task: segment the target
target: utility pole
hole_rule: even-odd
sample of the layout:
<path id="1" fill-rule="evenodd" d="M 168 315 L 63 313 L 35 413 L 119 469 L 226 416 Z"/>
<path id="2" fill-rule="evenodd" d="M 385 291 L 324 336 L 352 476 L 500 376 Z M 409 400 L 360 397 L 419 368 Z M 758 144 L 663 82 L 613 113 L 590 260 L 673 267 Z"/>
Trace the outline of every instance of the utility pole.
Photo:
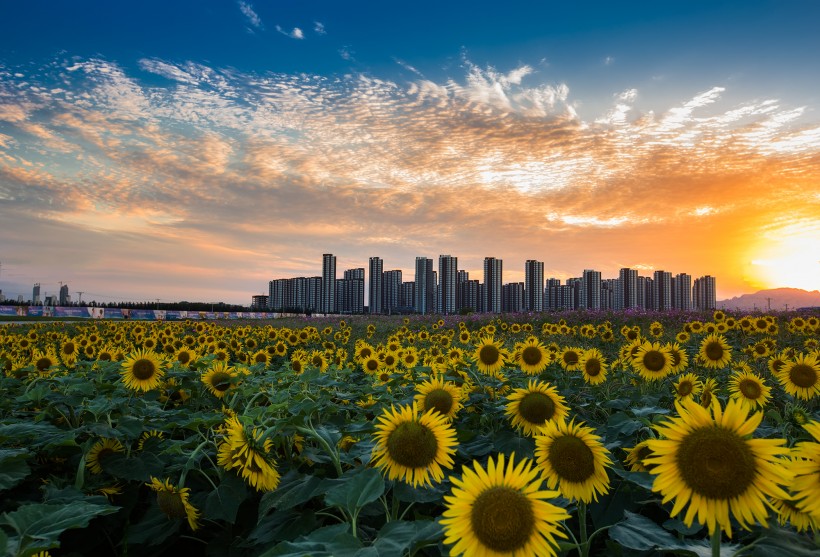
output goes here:
<path id="1" fill-rule="evenodd" d="M 788 311 L 788 304 L 786 304 L 788 303 L 784 304 L 785 308 L 785 311 L 789 312 Z"/>
<path id="2" fill-rule="evenodd" d="M 767 301 L 768 307 L 768 311 L 771 311 L 771 302 L 772 298 L 771 297 L 767 297 L 765 298 Z"/>

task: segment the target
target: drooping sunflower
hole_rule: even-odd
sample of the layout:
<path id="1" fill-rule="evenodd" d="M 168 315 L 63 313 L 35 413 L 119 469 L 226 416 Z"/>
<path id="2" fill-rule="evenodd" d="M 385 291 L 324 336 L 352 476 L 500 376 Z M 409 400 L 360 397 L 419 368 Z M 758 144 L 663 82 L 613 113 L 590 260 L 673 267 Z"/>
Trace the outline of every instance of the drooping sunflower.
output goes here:
<path id="1" fill-rule="evenodd" d="M 820 521 L 820 422 L 812 421 L 803 426 L 812 436 L 815 441 L 802 441 L 796 445 L 790 467 L 795 476 L 791 487 L 798 509 L 813 516 L 816 520 Z"/>
<path id="2" fill-rule="evenodd" d="M 645 459 L 652 455 L 652 451 L 650 450 L 647 441 L 649 440 L 645 440 L 640 442 L 631 448 L 623 448 L 627 453 L 626 462 L 629 467 L 630 471 L 637 472 L 647 472 L 652 466 L 645 463 Z"/>
<path id="3" fill-rule="evenodd" d="M 541 428 L 548 422 L 553 420 L 564 421 L 568 414 L 569 409 L 565 403 L 565 399 L 561 396 L 556 388 L 548 383 L 534 380 L 530 380 L 526 388 L 517 388 L 507 397 L 506 414 L 514 428 L 523 430 L 524 435 L 533 436 L 539 433 Z"/>
<path id="4" fill-rule="evenodd" d="M 798 354 L 793 359 L 786 362 L 777 374 L 777 378 L 788 394 L 804 400 L 809 400 L 820 394 L 820 363 L 816 354 L 811 353 L 807 354 Z"/>
<path id="5" fill-rule="evenodd" d="M 375 436 L 376 444 L 372 451 L 372 464 L 385 472 L 390 480 L 401 480 L 414 486 L 423 485 L 432 485 L 432 481 L 439 482 L 444 478 L 443 468 L 452 468 L 454 451 L 457 444 L 455 431 L 444 416 L 433 408 L 420 416 L 417 404 L 387 408 L 378 419 Z"/>
<path id="6" fill-rule="evenodd" d="M 190 488 L 180 488 L 171 484 L 168 478 L 163 481 L 151 476 L 151 482 L 146 484 L 150 488 L 157 493 L 157 502 L 160 509 L 167 517 L 174 519 L 186 518 L 191 530 L 197 530 L 199 526 L 198 522 L 199 516 L 199 511 L 189 502 Z"/>
<path id="7" fill-rule="evenodd" d="M 674 500 L 671 516 L 676 517 L 688 506 L 682 521 L 689 527 L 697 516 L 698 523 L 707 525 L 711 535 L 720 527 L 730 538 L 732 533 L 729 512 L 745 528 L 756 521 L 766 526 L 768 497 L 787 498 L 787 494 L 781 486 L 787 486 L 791 479 L 791 472 L 781 464 L 780 457 L 789 453 L 783 439 L 750 439 L 763 417 L 761 412 L 750 414 L 737 400 L 730 400 L 723 411 L 719 402 L 712 404 L 711 411 L 692 401 L 675 402 L 679 414 L 655 427 L 661 439 L 648 440 L 648 445 L 654 454 L 645 461 L 656 466 L 649 471 L 656 476 L 652 489 L 662 495 L 664 504 Z"/>
<path id="8" fill-rule="evenodd" d="M 687 367 L 689 362 L 689 358 L 685 350 L 680 345 L 677 341 L 673 343 L 667 344 L 672 358 L 672 374 L 678 374 L 683 372 Z"/>
<path id="9" fill-rule="evenodd" d="M 598 499 L 598 494 L 606 494 L 609 489 L 609 480 L 606 470 L 612 463 L 608 452 L 592 429 L 581 424 L 575 424 L 574 420 L 568 423 L 563 421 L 548 421 L 535 438 L 536 445 L 535 456 L 550 489 L 557 488 L 564 497 L 586 503 Z"/>
<path id="10" fill-rule="evenodd" d="M 504 366 L 508 355 L 506 350 L 502 348 L 502 341 L 495 341 L 493 336 L 485 336 L 480 339 L 472 356 L 479 371 L 488 375 L 496 375 Z"/>
<path id="11" fill-rule="evenodd" d="M 519 344 L 516 348 L 516 363 L 520 369 L 529 375 L 538 375 L 545 369 L 549 362 L 546 349 L 540 341 L 535 337 L 529 337 L 524 342 Z"/>
<path id="12" fill-rule="evenodd" d="M 122 363 L 122 369 L 121 373 L 123 383 L 127 388 L 146 392 L 157 387 L 161 384 L 168 363 L 157 354 L 143 349 L 137 349 L 136 351 L 128 355 Z"/>
<path id="13" fill-rule="evenodd" d="M 275 489 L 279 485 L 280 476 L 276 468 L 275 458 L 272 453 L 273 443 L 271 439 L 264 436 L 264 432 L 257 428 L 246 428 L 236 416 L 227 420 L 225 426 L 225 438 L 220 444 L 218 450 L 218 464 L 226 470 L 236 469 L 242 478 L 258 491 L 265 492 Z"/>
<path id="14" fill-rule="evenodd" d="M 436 376 L 416 386 L 416 391 L 415 400 L 421 412 L 425 413 L 431 410 L 435 410 L 446 417 L 448 421 L 454 419 L 457 413 L 463 406 L 461 402 L 462 394 L 462 390 L 452 382 L 446 381 L 440 376 Z"/>
<path id="15" fill-rule="evenodd" d="M 707 378 L 703 385 L 700 398 L 700 405 L 705 408 L 709 408 L 710 407 L 718 402 L 717 395 L 718 386 L 716 380 L 713 378 Z"/>
<path id="16" fill-rule="evenodd" d="M 770 393 L 771 388 L 767 386 L 761 377 L 749 370 L 745 370 L 734 373 L 729 380 L 729 385 L 730 397 L 740 401 L 749 410 L 755 410 L 761 408 L 767 404 L 771 397 Z"/>
<path id="17" fill-rule="evenodd" d="M 229 365 L 223 361 L 215 360 L 209 369 L 201 376 L 201 380 L 208 391 L 218 398 L 223 398 L 230 389 L 235 388 L 238 375 L 234 367 Z"/>
<path id="18" fill-rule="evenodd" d="M 594 385 L 600 384 L 606 381 L 608 367 L 605 358 L 599 349 L 595 348 L 591 348 L 583 351 L 579 360 L 579 366 L 586 383 Z"/>
<path id="19" fill-rule="evenodd" d="M 820 527 L 820 520 L 798 508 L 796 502 L 792 499 L 785 499 L 771 498 L 770 502 L 777 514 L 778 523 L 782 526 L 790 525 L 798 532 L 804 532 L 808 531 L 817 532 Z"/>
<path id="20" fill-rule="evenodd" d="M 145 443 L 152 439 L 156 441 L 164 439 L 164 433 L 158 430 L 150 430 L 142 432 L 138 440 L 137 448 L 140 452 L 144 449 Z"/>
<path id="21" fill-rule="evenodd" d="M 669 347 L 663 346 L 658 342 L 652 343 L 646 340 L 637 350 L 632 360 L 632 367 L 641 377 L 648 381 L 656 381 L 664 378 L 672 372 L 672 357 Z"/>
<path id="22" fill-rule="evenodd" d="M 104 438 L 95 443 L 91 448 L 86 456 L 86 467 L 94 474 L 98 474 L 103 471 L 102 462 L 105 458 L 115 453 L 124 453 L 125 449 L 118 439 Z"/>
<path id="23" fill-rule="evenodd" d="M 543 480 L 539 478 L 539 471 L 527 458 L 515 464 L 513 454 L 505 464 L 505 456 L 501 454 L 494 460 L 490 456 L 485 470 L 477 461 L 473 461 L 473 469 L 463 466 L 461 479 L 452 477 L 453 488 L 451 494 L 444 497 L 446 507 L 441 520 L 445 535 L 444 543 L 450 546 L 450 555 L 503 556 L 532 556 L 551 557 L 556 555 L 557 538 L 567 538 L 559 523 L 570 517 L 565 510 L 546 500 L 558 496 L 558 492 L 541 489 Z"/>
<path id="24" fill-rule="evenodd" d="M 702 391 L 703 384 L 695 373 L 688 373 L 680 376 L 674 386 L 674 393 L 676 400 L 692 399 Z"/>
<path id="25" fill-rule="evenodd" d="M 698 356 L 703 365 L 712 369 L 722 369 L 732 361 L 732 350 L 726 339 L 721 335 L 716 333 L 705 336 L 701 342 Z"/>

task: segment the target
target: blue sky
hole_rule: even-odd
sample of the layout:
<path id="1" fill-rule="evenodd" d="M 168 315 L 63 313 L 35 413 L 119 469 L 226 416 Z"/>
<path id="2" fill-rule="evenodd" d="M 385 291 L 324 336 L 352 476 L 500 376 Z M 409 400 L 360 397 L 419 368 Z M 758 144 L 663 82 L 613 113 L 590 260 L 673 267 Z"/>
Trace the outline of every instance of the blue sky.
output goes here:
<path id="1" fill-rule="evenodd" d="M 505 280 L 519 280 L 525 259 L 545 259 L 547 274 L 567 279 L 590 265 L 613 277 L 620 266 L 718 275 L 718 294 L 726 297 L 772 285 L 820 288 L 818 164 L 820 157 L 819 3 L 810 1 L 692 2 L 464 2 L 395 4 L 370 2 L 256 2 L 5 2 L 0 19 L 0 218 L 9 225 L 0 230 L 0 287 L 6 295 L 30 292 L 30 283 L 57 284 L 118 298 L 219 299 L 244 304 L 272 278 L 317 274 L 323 252 L 338 253 L 340 269 L 365 266 L 368 256 L 383 256 L 386 268 L 403 268 L 410 279 L 415 255 L 453 254 L 479 278 L 483 256 L 505 257 Z"/>

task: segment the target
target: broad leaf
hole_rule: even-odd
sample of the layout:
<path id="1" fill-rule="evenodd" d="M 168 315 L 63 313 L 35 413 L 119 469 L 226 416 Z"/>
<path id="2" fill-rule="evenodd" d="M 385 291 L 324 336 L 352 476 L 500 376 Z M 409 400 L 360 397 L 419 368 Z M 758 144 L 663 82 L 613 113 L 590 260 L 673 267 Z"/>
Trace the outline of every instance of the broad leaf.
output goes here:
<path id="1" fill-rule="evenodd" d="M 237 476 L 232 474 L 226 474 L 218 488 L 210 493 L 207 498 L 204 511 L 204 517 L 213 520 L 224 520 L 232 524 L 235 522 L 237 513 L 240 506 L 247 498 L 248 491 L 243 480 Z"/>
<path id="2" fill-rule="evenodd" d="M 27 450 L 23 449 L 7 449 L 5 450 L 0 450 L 0 491 L 12 488 L 29 475 L 30 469 L 27 464 L 26 460 L 29 454 Z"/>
<path id="3" fill-rule="evenodd" d="M 345 509 L 350 515 L 354 514 L 364 506 L 380 497 L 384 492 L 385 484 L 380 472 L 371 468 L 355 469 L 338 480 L 336 485 L 328 490 L 324 500 L 329 505 Z"/>

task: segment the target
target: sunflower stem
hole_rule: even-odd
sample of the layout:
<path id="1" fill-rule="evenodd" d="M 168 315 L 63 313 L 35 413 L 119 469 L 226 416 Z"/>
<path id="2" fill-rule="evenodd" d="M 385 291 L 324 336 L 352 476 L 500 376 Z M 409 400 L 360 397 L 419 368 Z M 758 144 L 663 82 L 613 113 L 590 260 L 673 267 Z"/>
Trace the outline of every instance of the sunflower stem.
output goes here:
<path id="1" fill-rule="evenodd" d="M 721 539 L 721 531 L 720 526 L 716 525 L 714 530 L 711 535 L 711 549 L 712 557 L 720 557 Z"/>
<path id="2" fill-rule="evenodd" d="M 589 539 L 587 533 L 587 505 L 585 501 L 580 501 L 578 505 L 579 534 L 580 532 L 579 551 L 581 557 L 587 557 L 589 554 Z"/>

